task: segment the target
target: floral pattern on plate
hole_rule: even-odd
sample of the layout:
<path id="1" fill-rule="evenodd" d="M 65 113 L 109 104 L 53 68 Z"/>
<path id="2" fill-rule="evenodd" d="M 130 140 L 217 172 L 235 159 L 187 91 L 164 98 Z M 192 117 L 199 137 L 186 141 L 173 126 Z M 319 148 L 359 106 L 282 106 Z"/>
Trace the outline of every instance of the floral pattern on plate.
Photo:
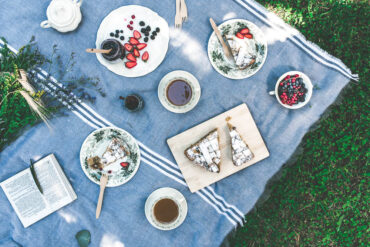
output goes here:
<path id="1" fill-rule="evenodd" d="M 96 184 L 100 184 L 100 178 L 103 172 L 108 175 L 108 180 L 107 187 L 113 187 L 121 185 L 129 181 L 136 173 L 139 167 L 140 161 L 140 152 L 139 147 L 135 139 L 128 133 L 122 129 L 111 127 L 94 130 L 85 140 L 81 147 L 80 156 L 80 161 L 82 169 L 88 178 Z M 91 168 L 88 163 L 88 159 L 95 156 L 101 157 L 111 142 L 118 139 L 128 153 L 123 160 L 129 164 L 129 165 L 125 167 L 121 165 L 121 160 L 118 160 L 100 170 Z"/>
<path id="2" fill-rule="evenodd" d="M 243 19 L 233 19 L 224 22 L 218 26 L 222 35 L 234 35 L 240 30 L 244 28 L 248 28 L 253 36 L 252 40 L 254 44 L 255 56 L 255 63 L 243 70 L 241 70 L 234 64 L 228 61 L 228 60 L 224 54 L 222 47 L 216 36 L 214 32 L 211 35 L 208 44 L 208 56 L 211 63 L 215 70 L 222 75 L 228 78 L 233 79 L 244 79 L 249 77 L 255 74 L 263 65 L 266 59 L 267 55 L 267 42 L 261 30 L 253 23 Z"/>

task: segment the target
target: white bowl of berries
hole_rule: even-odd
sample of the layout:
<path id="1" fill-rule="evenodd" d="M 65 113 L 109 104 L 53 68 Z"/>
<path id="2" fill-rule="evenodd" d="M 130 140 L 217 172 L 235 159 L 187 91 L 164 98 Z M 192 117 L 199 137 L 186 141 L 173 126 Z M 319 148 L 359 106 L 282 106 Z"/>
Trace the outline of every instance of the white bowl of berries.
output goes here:
<path id="1" fill-rule="evenodd" d="M 310 100 L 312 95 L 313 87 L 311 81 L 308 76 L 301 72 L 297 71 L 289 71 L 281 76 L 277 81 L 275 87 L 275 91 L 270 91 L 269 94 L 271 95 L 275 95 L 277 100 L 280 104 L 286 108 L 291 109 L 298 109 L 306 105 Z"/>

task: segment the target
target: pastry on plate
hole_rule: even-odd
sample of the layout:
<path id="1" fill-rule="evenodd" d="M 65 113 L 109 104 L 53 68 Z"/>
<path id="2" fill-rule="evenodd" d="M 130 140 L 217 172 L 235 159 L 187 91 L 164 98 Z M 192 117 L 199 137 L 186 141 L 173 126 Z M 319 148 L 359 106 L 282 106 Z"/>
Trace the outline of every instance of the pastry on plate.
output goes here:
<path id="1" fill-rule="evenodd" d="M 227 122 L 228 127 L 231 140 L 232 158 L 233 164 L 236 166 L 240 166 L 248 161 L 250 161 L 254 156 L 253 154 L 236 129 L 236 127 Z"/>
<path id="2" fill-rule="evenodd" d="M 120 139 L 114 138 L 112 140 L 107 147 L 105 151 L 101 156 L 101 157 L 98 156 L 90 157 L 87 161 L 91 169 L 102 169 L 105 167 L 118 161 L 125 161 L 125 157 L 129 155 L 130 153 L 125 149 L 124 145 Z"/>
<path id="3" fill-rule="evenodd" d="M 218 129 L 214 129 L 202 138 L 197 142 L 185 150 L 185 154 L 187 158 L 195 163 L 195 164 L 204 168 L 211 172 L 219 173 L 220 169 L 221 155 L 219 144 L 219 140 Z"/>
<path id="4" fill-rule="evenodd" d="M 236 65 L 240 70 L 244 70 L 255 62 L 256 57 L 255 42 L 251 39 L 241 39 L 233 35 L 227 35 L 226 38 L 231 49 L 235 62 Z"/>

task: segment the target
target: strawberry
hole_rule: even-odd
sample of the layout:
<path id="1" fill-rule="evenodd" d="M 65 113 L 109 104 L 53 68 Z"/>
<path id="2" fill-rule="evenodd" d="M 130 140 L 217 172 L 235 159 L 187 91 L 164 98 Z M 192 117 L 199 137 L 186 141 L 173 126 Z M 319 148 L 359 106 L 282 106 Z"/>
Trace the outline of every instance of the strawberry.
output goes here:
<path id="1" fill-rule="evenodd" d="M 124 45 L 124 47 L 125 49 L 130 52 L 133 48 L 133 46 L 127 43 Z"/>
<path id="2" fill-rule="evenodd" d="M 125 162 L 121 162 L 120 164 L 123 168 L 127 168 L 129 165 L 129 163 Z"/>
<path id="3" fill-rule="evenodd" d="M 135 48 L 133 52 L 134 56 L 139 57 L 140 57 L 140 54 L 138 50 L 136 49 Z"/>
<path id="4" fill-rule="evenodd" d="M 148 44 L 142 43 L 141 43 L 136 46 L 139 50 L 140 50 L 144 49 L 147 45 Z"/>
<path id="5" fill-rule="evenodd" d="M 236 37 L 238 37 L 240 39 L 244 39 L 244 37 L 241 33 L 237 32 L 239 33 L 236 33 Z"/>
<path id="6" fill-rule="evenodd" d="M 135 45 L 139 44 L 139 42 L 136 38 L 132 37 L 129 39 L 129 43 L 133 45 Z"/>
<path id="7" fill-rule="evenodd" d="M 247 34 L 245 34 L 244 37 L 250 39 L 254 38 L 253 37 L 253 35 L 249 33 Z"/>
<path id="8" fill-rule="evenodd" d="M 142 56 L 142 60 L 145 62 L 147 62 L 147 61 L 149 58 L 149 53 L 146 51 L 145 51 Z"/>
<path id="9" fill-rule="evenodd" d="M 243 36 L 244 35 L 249 33 L 249 29 L 247 28 L 242 29 L 240 32 Z"/>
<path id="10" fill-rule="evenodd" d="M 134 57 L 132 53 L 128 53 L 126 57 L 129 61 L 136 62 L 136 60 L 135 55 Z"/>
<path id="11" fill-rule="evenodd" d="M 127 62 L 126 61 L 125 66 L 130 69 L 136 66 L 138 64 L 136 62 L 130 61 L 131 62 Z M 121 165 L 122 167 L 122 164 Z"/>
<path id="12" fill-rule="evenodd" d="M 140 31 L 139 33 L 136 29 L 133 33 L 134 38 L 138 39 L 137 40 L 141 38 L 141 36 Z"/>

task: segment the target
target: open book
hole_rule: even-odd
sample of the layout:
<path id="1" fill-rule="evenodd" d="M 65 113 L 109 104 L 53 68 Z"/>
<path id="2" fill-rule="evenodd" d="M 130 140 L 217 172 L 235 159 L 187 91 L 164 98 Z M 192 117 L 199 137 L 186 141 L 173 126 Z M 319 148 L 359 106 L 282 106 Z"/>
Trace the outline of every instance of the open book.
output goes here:
<path id="1" fill-rule="evenodd" d="M 0 183 L 2 188 L 24 227 L 27 227 L 75 200 L 77 197 L 71 185 L 67 179 L 54 155 L 51 154 L 34 163 L 34 169 L 40 184 L 43 191 L 43 194 L 39 191 L 29 168 L 20 172 L 6 180 Z"/>

